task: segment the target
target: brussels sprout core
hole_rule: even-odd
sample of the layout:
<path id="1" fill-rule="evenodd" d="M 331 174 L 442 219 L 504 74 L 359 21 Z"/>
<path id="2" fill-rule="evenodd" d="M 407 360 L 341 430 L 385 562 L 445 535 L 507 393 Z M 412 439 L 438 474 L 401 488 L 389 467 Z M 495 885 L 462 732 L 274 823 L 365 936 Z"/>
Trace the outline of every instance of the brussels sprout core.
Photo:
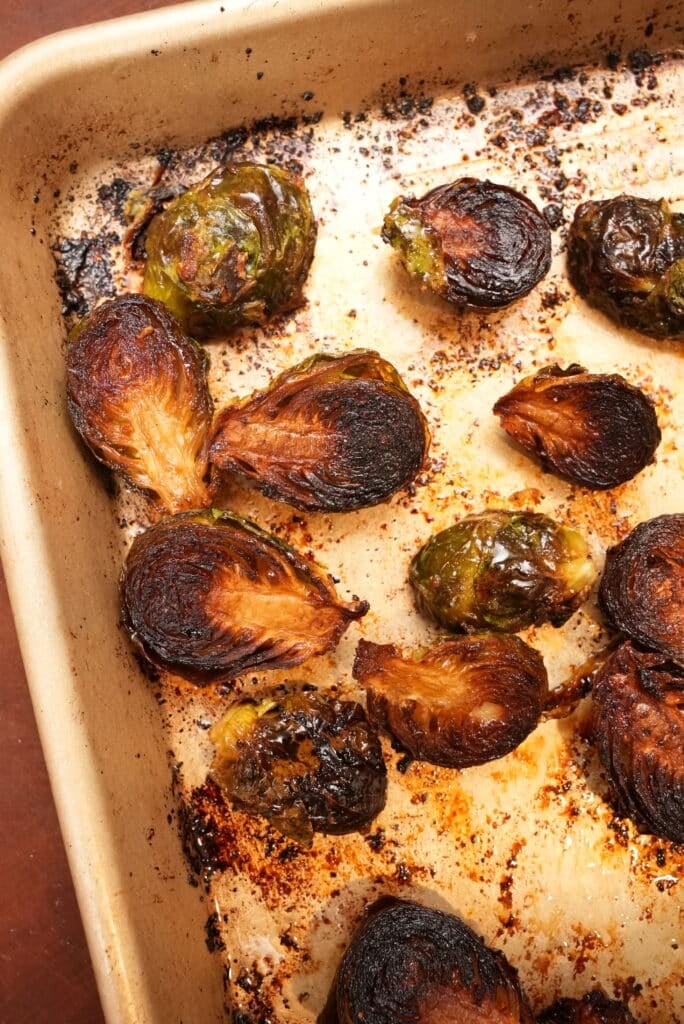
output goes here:
<path id="1" fill-rule="evenodd" d="M 198 684 L 233 677 L 253 668 L 281 668 L 295 665 L 333 648 L 352 621 L 363 616 L 369 607 L 365 601 L 340 602 L 329 578 L 286 545 L 248 521 L 226 512 L 215 511 L 183 514 L 163 520 L 136 538 L 129 552 L 121 586 L 123 618 L 133 640 L 151 662 Z"/>
<path id="2" fill-rule="evenodd" d="M 456 305 L 483 310 L 492 310 L 505 307 L 528 293 L 547 273 L 551 260 L 550 230 L 543 216 L 528 198 L 507 186 L 467 177 L 434 189 L 419 199 L 400 196 L 393 201 L 384 220 L 382 236 L 397 252 L 407 272 L 429 289 Z"/>
<path id="3" fill-rule="evenodd" d="M 384 806 L 386 795 L 386 770 L 378 737 L 359 704 L 335 700 L 318 693 L 304 690 L 267 699 L 256 705 L 246 702 L 234 706 L 211 731 L 210 736 L 217 749 L 211 772 L 235 805 L 246 812 L 264 816 L 282 833 L 306 846 L 311 846 L 314 832 L 340 834 L 365 829 Z"/>
<path id="4" fill-rule="evenodd" d="M 263 323 L 275 314 L 295 308 L 302 300 L 302 290 L 313 256 L 316 234 L 316 225 L 307 193 L 301 181 L 281 168 L 250 163 L 235 163 L 212 172 L 207 178 L 170 202 L 151 222 L 146 242 L 145 293 L 166 303 L 190 333 L 200 338 L 245 323 Z"/>
<path id="5" fill-rule="evenodd" d="M 347 511 L 378 504 L 410 482 L 421 468 L 429 445 L 428 427 L 417 402 L 407 391 L 395 368 L 373 352 L 360 351 L 341 356 L 316 356 L 281 375 L 268 390 L 243 403 L 226 408 L 218 415 L 209 457 L 218 468 L 249 477 L 268 496 L 306 510 Z"/>
<path id="6" fill-rule="evenodd" d="M 520 744 L 538 723 L 548 690 L 547 675 L 541 656 L 517 637 L 490 634 L 443 640 L 420 657 L 404 658 L 394 645 L 378 645 L 360 640 L 354 666 L 354 676 L 367 690 L 369 715 L 372 721 L 387 729 L 415 758 L 454 768 L 464 768 L 502 757 Z"/>
<path id="7" fill-rule="evenodd" d="M 580 295 L 617 322 L 659 339 L 669 338 L 679 340 L 684 339 L 684 214 L 672 212 L 666 200 L 657 201 L 622 195 L 613 199 L 583 203 L 577 208 L 568 237 L 568 270 L 573 283 Z"/>
<path id="8" fill-rule="evenodd" d="M 584 601 L 596 577 L 586 542 L 577 531 L 558 524 L 544 515 L 528 512 L 490 511 L 469 516 L 431 538 L 412 560 L 409 575 L 419 609 L 444 627 L 457 631 L 495 630 L 512 632 L 546 622 L 561 626 Z"/>
<path id="9" fill-rule="evenodd" d="M 125 295 L 101 305 L 74 328 L 67 351 L 67 396 L 69 412 L 78 431 L 95 456 L 110 468 L 122 472 L 134 486 L 150 492 L 171 512 L 211 505 L 211 494 L 205 480 L 208 470 L 208 436 L 212 415 L 212 404 L 206 380 L 206 354 L 183 333 L 164 305 L 140 295 Z"/>

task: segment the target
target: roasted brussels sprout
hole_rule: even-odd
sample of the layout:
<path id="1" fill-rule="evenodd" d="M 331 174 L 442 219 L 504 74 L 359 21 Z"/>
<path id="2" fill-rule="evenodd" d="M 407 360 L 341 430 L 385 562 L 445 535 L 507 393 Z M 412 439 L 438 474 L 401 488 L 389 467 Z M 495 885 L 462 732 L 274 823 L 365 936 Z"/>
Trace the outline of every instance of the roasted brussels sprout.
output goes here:
<path id="1" fill-rule="evenodd" d="M 235 806 L 249 813 L 264 816 L 282 833 L 305 846 L 311 846 L 314 833 L 342 834 L 365 829 L 384 807 L 387 787 L 386 770 L 378 737 L 359 703 L 335 699 L 313 691 L 300 690 L 286 694 L 276 694 L 257 703 L 243 702 L 236 705 L 211 730 L 210 736 L 217 749 L 211 771 Z"/>
<path id="2" fill-rule="evenodd" d="M 547 675 L 541 656 L 516 636 L 485 634 L 443 640 L 419 657 L 404 658 L 394 645 L 379 645 L 361 640 L 357 649 L 353 673 L 367 691 L 368 713 L 372 721 L 389 731 L 414 758 L 457 769 L 480 764 L 504 756 L 520 744 L 538 723 L 548 691 Z"/>
<path id="3" fill-rule="evenodd" d="M 170 512 L 211 505 L 211 494 L 207 483 L 209 430 L 212 418 L 212 404 L 207 385 L 205 353 L 185 335 L 164 305 L 147 297 L 130 294 L 105 302 L 77 325 L 67 347 L 67 399 L 69 412 L 79 433 L 96 457 L 111 469 L 122 472 L 133 485 L 153 494 Z"/>
<path id="4" fill-rule="evenodd" d="M 599 673 L 593 687 L 594 731 L 601 761 L 614 788 L 618 809 L 636 822 L 643 830 L 684 844 L 684 668 L 661 654 L 641 651 L 630 642 L 625 642 L 616 651 Z"/>
<path id="5" fill-rule="evenodd" d="M 152 219 L 146 239 L 145 293 L 166 303 L 190 333 L 200 338 L 245 323 L 263 323 L 275 314 L 295 308 L 302 300 L 302 290 L 313 256 L 317 228 L 304 184 L 282 168 L 251 163 L 235 163 L 215 170 L 207 178 L 170 202 L 165 210 Z"/>
<path id="6" fill-rule="evenodd" d="M 256 524 L 226 512 L 214 510 L 168 517 L 138 536 L 129 550 L 121 586 L 123 621 L 138 648 L 152 664 L 199 684 L 233 677 L 253 668 L 287 668 L 332 649 L 352 621 L 363 616 L 369 607 L 365 601 L 340 602 L 331 581 L 322 570 L 305 561 L 296 551 L 260 528 Z"/>
<path id="7" fill-rule="evenodd" d="M 546 220 L 530 200 L 512 188 L 465 176 L 452 183 L 435 188 L 419 199 L 401 196 L 394 200 L 384 220 L 382 238 L 397 250 L 402 263 L 410 275 L 448 301 L 462 307 L 484 310 L 495 310 L 509 305 L 530 292 L 549 270 L 551 259 L 551 234 Z"/>
<path id="8" fill-rule="evenodd" d="M 414 557 L 410 565 L 409 577 L 419 610 L 450 630 L 470 632 L 488 630 L 511 632 L 547 622 L 560 626 L 583 603 L 594 581 L 595 574 L 586 542 L 576 530 L 559 525 L 547 516 L 538 513 L 495 510 L 471 515 L 432 537 Z"/>
<path id="9" fill-rule="evenodd" d="M 597 989 L 585 994 L 581 999 L 567 998 L 558 999 L 538 1016 L 538 1024 L 637 1024 L 635 1019 L 625 1004 L 620 1001 L 609 999 L 601 990 Z"/>
<path id="10" fill-rule="evenodd" d="M 556 365 L 546 367 L 534 375 L 524 379 L 494 404 L 494 413 L 499 416 L 503 429 L 530 454 L 539 457 L 543 467 L 583 486 L 594 489 L 609 489 L 628 481 L 652 461 L 661 437 L 653 404 L 641 391 L 616 374 L 591 374 L 576 363 L 564 370 Z"/>
<path id="11" fill-rule="evenodd" d="M 338 356 L 317 355 L 283 374 L 267 390 L 245 402 L 225 409 L 218 416 L 209 457 L 217 467 L 251 478 L 266 495 L 305 510 L 348 511 L 381 503 L 414 478 L 424 461 L 429 443 L 429 431 L 417 401 L 409 394 L 396 370 L 375 352 L 360 351 Z"/>
<path id="12" fill-rule="evenodd" d="M 406 901 L 385 898 L 372 908 L 356 932 L 341 961 L 334 984 L 332 1003 L 336 1011 L 337 1024 L 398 1024 L 405 1021 L 414 1024 L 436 1024 L 440 1022 L 478 1022 L 495 1024 L 533 1024 L 534 1019 L 520 986 L 517 973 L 502 953 L 491 949 L 457 916 Z"/>
<path id="13" fill-rule="evenodd" d="M 612 199 L 582 203 L 576 210 L 568 238 L 568 268 L 571 281 L 581 296 L 619 323 L 656 338 L 684 339 L 684 213 L 673 213 L 665 200 L 657 201 L 622 195 Z"/>
<path id="14" fill-rule="evenodd" d="M 599 604 L 611 623 L 630 638 L 684 663 L 684 514 L 671 514 L 657 517 L 639 524 L 623 541 L 608 550 L 599 590 Z"/>

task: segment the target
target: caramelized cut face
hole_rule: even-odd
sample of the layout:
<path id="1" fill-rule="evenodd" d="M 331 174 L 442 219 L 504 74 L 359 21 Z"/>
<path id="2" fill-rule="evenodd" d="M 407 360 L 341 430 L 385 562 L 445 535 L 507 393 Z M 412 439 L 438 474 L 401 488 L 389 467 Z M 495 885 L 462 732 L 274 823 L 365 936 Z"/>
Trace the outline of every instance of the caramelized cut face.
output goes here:
<path id="1" fill-rule="evenodd" d="M 389 731 L 414 758 L 453 768 L 465 768 L 504 756 L 520 744 L 538 723 L 548 690 L 547 675 L 541 656 L 516 636 L 488 634 L 443 640 L 420 657 L 404 658 L 394 645 L 378 645 L 362 640 L 358 646 L 353 675 L 367 690 L 370 719 Z"/>
<path id="2" fill-rule="evenodd" d="M 150 662 L 197 683 L 230 678 L 256 668 L 281 668 L 295 665 L 333 648 L 351 622 L 366 613 L 368 606 L 363 601 L 339 602 L 330 578 L 301 558 L 294 550 L 251 523 L 228 513 L 189 513 L 163 520 L 136 538 L 129 553 L 121 586 L 123 619 L 134 642 Z"/>
<path id="3" fill-rule="evenodd" d="M 385 898 L 372 908 L 354 936 L 342 960 L 336 979 L 337 1024 L 457 1024 L 531 1024 L 534 1019 L 519 985 L 517 974 L 502 954 L 487 947 L 469 927 L 456 916 L 427 908 L 411 902 Z"/>
<path id="4" fill-rule="evenodd" d="M 620 1001 L 609 999 L 601 990 L 597 989 L 584 995 L 581 999 L 561 998 L 545 1010 L 538 1018 L 539 1024 L 636 1024 L 635 1019 L 625 1004 Z"/>
<path id="5" fill-rule="evenodd" d="M 609 489 L 630 480 L 652 461 L 661 437 L 653 404 L 642 392 L 618 375 L 587 373 L 582 366 L 572 365 L 564 370 L 555 364 L 522 381 L 495 403 L 494 412 L 499 416 L 503 429 L 529 454 L 538 458 L 544 468 L 581 485 L 594 489 Z"/>
<path id="6" fill-rule="evenodd" d="M 378 504 L 412 481 L 423 464 L 429 444 L 429 432 L 417 401 L 409 394 L 393 366 L 372 352 L 356 352 L 343 356 L 318 356 L 286 372 L 267 390 L 244 403 L 224 409 L 217 418 L 209 457 L 218 468 L 250 478 L 267 496 L 310 511 L 348 511 Z"/>
<path id="7" fill-rule="evenodd" d="M 67 392 L 69 412 L 78 431 L 95 456 L 110 468 L 123 473 L 133 485 L 153 494 L 167 510 L 173 512 L 210 505 L 211 492 L 205 481 L 208 469 L 208 438 L 212 415 L 212 404 L 206 380 L 204 354 L 181 330 L 163 304 L 139 295 L 126 295 L 101 305 L 77 327 L 67 351 Z"/>

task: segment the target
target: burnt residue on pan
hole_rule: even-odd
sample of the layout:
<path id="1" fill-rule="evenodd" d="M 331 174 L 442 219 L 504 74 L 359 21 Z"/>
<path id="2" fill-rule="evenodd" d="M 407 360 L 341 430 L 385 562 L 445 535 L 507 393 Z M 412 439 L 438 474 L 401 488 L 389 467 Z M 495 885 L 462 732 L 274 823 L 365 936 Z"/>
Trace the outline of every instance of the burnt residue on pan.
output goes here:
<path id="1" fill-rule="evenodd" d="M 410 488 L 382 505 L 341 516 L 296 512 L 235 481 L 226 482 L 216 502 L 255 520 L 331 572 L 343 600 L 355 595 L 370 602 L 370 613 L 347 633 L 337 650 L 288 672 L 263 673 L 200 689 L 164 675 L 153 684 L 173 759 L 173 826 L 180 829 L 191 879 L 213 912 L 204 937 L 222 967 L 235 1023 L 312 1024 L 323 1007 L 336 965 L 365 907 L 382 895 L 402 896 L 458 913 L 517 967 L 535 1012 L 559 996 L 579 996 L 597 985 L 628 1004 L 637 1021 L 661 1024 L 684 1018 L 679 911 L 684 862 L 682 849 L 615 814 L 591 734 L 588 697 L 595 667 L 614 638 L 597 611 L 595 595 L 559 630 L 547 625 L 526 630 L 524 639 L 543 654 L 552 687 L 545 721 L 516 749 L 500 760 L 460 771 L 412 761 L 383 741 L 389 781 L 387 807 L 363 835 L 317 836 L 309 850 L 279 834 L 265 820 L 233 809 L 208 774 L 213 752 L 208 731 L 236 698 L 257 698 L 277 683 L 309 682 L 341 698 L 360 696 L 351 674 L 358 639 L 412 649 L 428 646 L 438 634 L 414 608 L 406 579 L 411 559 L 429 537 L 469 513 L 499 508 L 539 511 L 582 531 L 600 572 L 605 552 L 647 517 L 682 508 L 675 481 L 684 473 L 677 406 L 684 383 L 684 366 L 676 346 L 615 329 L 573 292 L 565 268 L 565 238 L 576 206 L 587 199 L 629 193 L 681 203 L 681 58 L 638 50 L 622 56 L 606 52 L 594 65 L 528 71 L 515 82 L 445 82 L 409 74 L 377 91 L 357 110 L 317 110 L 310 96 L 302 114 L 234 126 L 187 150 L 132 147 L 130 159 L 101 171 L 95 181 L 84 172 L 57 204 L 53 246 L 67 327 L 105 296 L 140 288 L 146 226 L 157 209 L 220 162 L 245 158 L 278 163 L 304 176 L 320 231 L 302 306 L 261 328 L 247 327 L 207 344 L 210 388 L 217 408 L 267 387 L 280 372 L 316 353 L 374 347 L 395 366 L 426 415 L 433 440 L 427 463 Z M 463 176 L 486 178 L 519 189 L 541 209 L 552 231 L 553 262 L 547 278 L 508 311 L 459 312 L 408 284 L 379 236 L 384 214 L 395 196 L 427 190 Z M 508 442 L 491 409 L 516 381 L 552 363 L 575 362 L 594 372 L 619 373 L 654 401 L 663 438 L 654 463 L 633 480 L 603 493 L 547 475 Z M 123 487 L 114 501 L 124 549 L 151 519 L 148 507 Z"/>

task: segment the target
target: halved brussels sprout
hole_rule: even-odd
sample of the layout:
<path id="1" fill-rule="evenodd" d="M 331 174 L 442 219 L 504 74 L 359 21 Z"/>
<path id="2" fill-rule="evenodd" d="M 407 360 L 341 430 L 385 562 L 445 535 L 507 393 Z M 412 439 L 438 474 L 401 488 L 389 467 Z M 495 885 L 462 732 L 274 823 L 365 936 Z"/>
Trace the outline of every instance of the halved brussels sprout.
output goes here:
<path id="1" fill-rule="evenodd" d="M 630 638 L 684 663 L 684 514 L 668 514 L 640 523 L 624 540 L 607 551 L 604 571 L 599 588 L 599 604 L 611 623 Z"/>
<path id="2" fill-rule="evenodd" d="M 534 1019 L 520 986 L 517 973 L 501 952 L 491 949 L 457 916 L 404 900 L 384 899 L 369 910 L 345 952 L 336 976 L 331 1006 L 336 1012 L 336 1024 L 380 1024 L 457 1022 L 487 1024 L 533 1024 Z"/>
<path id="3" fill-rule="evenodd" d="M 165 210 L 153 218 L 147 236 L 144 293 L 163 301 L 192 335 L 202 337 L 245 323 L 265 323 L 272 315 L 295 308 L 302 302 L 302 291 L 313 256 L 317 229 L 307 192 L 301 180 L 281 168 L 250 163 L 234 163 L 216 170 L 168 204 Z"/>
<path id="4" fill-rule="evenodd" d="M 211 491 L 207 484 L 209 430 L 212 418 L 212 403 L 207 385 L 205 353 L 184 334 L 165 306 L 147 297 L 130 294 L 106 302 L 81 321 L 72 332 L 66 353 L 68 409 L 77 430 L 96 457 L 111 469 L 123 473 L 133 485 L 153 494 L 171 512 L 211 505 Z"/>
<path id="5" fill-rule="evenodd" d="M 163 520 L 135 538 L 128 555 L 121 585 L 123 620 L 133 641 L 151 663 L 196 683 L 232 678 L 254 668 L 286 668 L 333 649 L 351 622 L 363 616 L 369 608 L 366 601 L 341 602 L 328 575 L 302 558 L 296 551 L 251 522 L 229 513 L 214 510 L 205 512 L 190 512 Z"/>
<path id="6" fill-rule="evenodd" d="M 429 431 L 417 401 L 409 394 L 395 368 L 374 352 L 360 351 L 338 356 L 316 355 L 278 377 L 269 389 L 244 402 L 224 409 L 218 415 L 209 457 L 217 467 L 251 478 L 267 496 L 310 511 L 348 511 L 374 505 L 385 500 L 413 479 L 424 462 L 429 443 Z"/>
<path id="7" fill-rule="evenodd" d="M 576 363 L 564 370 L 556 365 L 548 366 L 523 380 L 495 403 L 493 411 L 500 419 L 503 429 L 530 454 L 539 458 L 544 469 L 551 470 L 576 483 L 594 489 L 610 489 L 631 479 L 652 461 L 661 437 L 653 404 L 641 391 L 616 374 L 591 374 Z"/>
<path id="8" fill-rule="evenodd" d="M 558 524 L 545 515 L 529 512 L 494 510 L 468 516 L 432 537 L 414 557 L 408 575 L 420 610 L 447 629 L 470 632 L 488 630 L 511 632 L 547 622 L 559 627 L 583 603 L 596 577 L 586 542 L 578 531 Z"/>
<path id="9" fill-rule="evenodd" d="M 594 732 L 601 760 L 614 789 L 619 811 L 630 817 L 645 831 L 684 844 L 684 668 L 660 654 L 641 651 L 630 642 L 624 642 L 597 675 L 592 692 L 594 712 Z"/>
<path id="10" fill-rule="evenodd" d="M 579 999 L 571 998 L 558 999 L 538 1016 L 538 1024 L 636 1024 L 636 1020 L 623 1002 L 608 998 L 600 989 L 595 989 Z"/>
<path id="11" fill-rule="evenodd" d="M 406 270 L 425 287 L 458 306 L 487 311 L 504 307 L 529 293 L 549 270 L 551 259 L 551 233 L 545 218 L 528 198 L 514 189 L 485 180 L 465 177 L 433 189 L 421 198 L 399 196 L 393 201 L 384 220 L 382 238 L 396 249 Z"/>
<path id="12" fill-rule="evenodd" d="M 367 691 L 368 711 L 371 721 L 388 730 L 414 758 L 443 766 L 460 769 L 484 763 L 503 756 L 518 746 L 538 724 L 548 690 L 547 674 L 541 655 L 515 636 L 486 634 L 446 639 L 438 643 L 421 656 L 405 658 L 394 645 L 380 645 L 360 640 L 352 673 Z"/>
<path id="13" fill-rule="evenodd" d="M 211 730 L 210 737 L 217 748 L 211 772 L 234 805 L 249 813 L 264 816 L 281 832 L 305 846 L 311 846 L 314 833 L 342 834 L 366 829 L 384 806 L 387 786 L 386 769 L 378 736 L 359 703 L 338 700 L 317 692 L 300 690 L 286 694 L 276 693 L 258 703 L 244 702 L 235 705 Z"/>
<path id="14" fill-rule="evenodd" d="M 684 214 L 672 212 L 666 200 L 655 201 L 621 194 L 613 199 L 587 202 L 577 207 L 568 238 L 568 268 L 571 281 L 581 296 L 608 315 L 614 321 L 656 338 L 684 339 Z"/>

